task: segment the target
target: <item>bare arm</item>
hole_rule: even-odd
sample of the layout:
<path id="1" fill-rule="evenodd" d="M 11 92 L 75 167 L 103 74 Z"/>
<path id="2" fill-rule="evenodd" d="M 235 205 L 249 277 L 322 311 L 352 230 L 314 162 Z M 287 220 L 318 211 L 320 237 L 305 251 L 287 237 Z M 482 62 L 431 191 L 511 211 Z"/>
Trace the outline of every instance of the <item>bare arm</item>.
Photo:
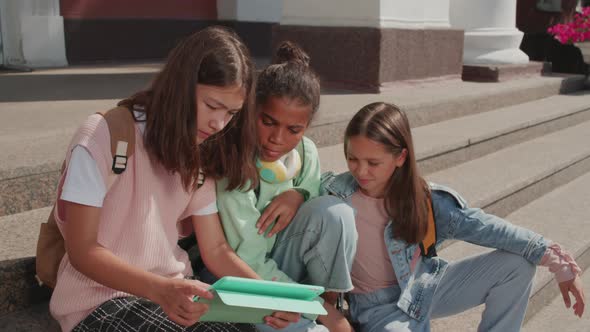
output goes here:
<path id="1" fill-rule="evenodd" d="M 216 277 L 229 276 L 233 276 L 256 279 L 261 279 L 234 251 L 227 242 L 217 213 L 203 216 L 192 216 L 192 221 L 201 255 L 206 266 Z"/>
<path id="2" fill-rule="evenodd" d="M 342 332 L 354 332 L 353 328 L 348 321 L 333 305 L 326 301 L 324 304 L 324 308 L 327 310 L 328 314 L 323 316 L 318 316 L 317 320 L 327 327 L 329 331 Z"/>
<path id="3" fill-rule="evenodd" d="M 166 278 L 138 268 L 131 265 L 118 257 L 109 250 L 97 243 L 100 208 L 66 202 L 65 211 L 67 221 L 65 225 L 66 237 L 65 245 L 71 263 L 74 268 L 91 279 L 107 287 L 145 298 L 159 304 L 172 320 L 186 326 L 194 324 L 208 308 L 205 304 L 195 303 L 191 300 L 193 295 L 212 298 L 211 294 L 206 290 L 207 285 L 194 281 Z"/>
<path id="4" fill-rule="evenodd" d="M 193 216 L 192 220 L 200 252 L 204 262 L 208 269 L 217 277 L 229 276 L 233 276 L 256 279 L 261 279 L 248 264 L 243 261 L 228 244 L 217 213 L 204 216 Z M 300 314 L 287 312 L 276 312 L 265 318 L 265 323 L 270 326 L 276 329 L 281 329 L 287 327 L 290 323 L 299 321 Z"/>

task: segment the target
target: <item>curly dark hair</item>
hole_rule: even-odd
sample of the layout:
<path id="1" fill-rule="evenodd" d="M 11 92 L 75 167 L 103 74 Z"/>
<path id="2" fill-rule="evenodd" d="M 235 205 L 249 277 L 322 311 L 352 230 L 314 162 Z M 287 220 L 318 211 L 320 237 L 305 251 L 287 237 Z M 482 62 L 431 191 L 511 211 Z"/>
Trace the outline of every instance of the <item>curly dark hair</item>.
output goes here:
<path id="1" fill-rule="evenodd" d="M 273 63 L 263 70 L 259 75 L 257 80 L 256 95 L 256 101 L 257 105 L 262 105 L 266 103 L 270 97 L 287 97 L 298 100 L 303 105 L 311 105 L 312 113 L 310 120 L 317 111 L 319 107 L 320 99 L 320 81 L 318 75 L 309 67 L 310 58 L 299 46 L 292 42 L 288 41 L 283 41 L 276 50 Z"/>

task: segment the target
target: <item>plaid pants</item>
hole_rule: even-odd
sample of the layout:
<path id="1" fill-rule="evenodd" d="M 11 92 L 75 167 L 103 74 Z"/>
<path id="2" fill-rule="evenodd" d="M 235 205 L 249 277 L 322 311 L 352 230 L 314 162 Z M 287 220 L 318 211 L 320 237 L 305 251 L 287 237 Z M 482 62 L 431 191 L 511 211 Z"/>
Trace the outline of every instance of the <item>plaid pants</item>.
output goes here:
<path id="1" fill-rule="evenodd" d="M 143 332 L 154 331 L 179 332 L 255 332 L 256 328 L 250 324 L 219 323 L 215 322 L 197 323 L 191 326 L 187 327 L 182 326 L 170 320 L 159 305 L 146 299 L 132 296 L 112 299 L 104 303 L 96 309 L 87 317 L 73 329 L 73 332 Z"/>

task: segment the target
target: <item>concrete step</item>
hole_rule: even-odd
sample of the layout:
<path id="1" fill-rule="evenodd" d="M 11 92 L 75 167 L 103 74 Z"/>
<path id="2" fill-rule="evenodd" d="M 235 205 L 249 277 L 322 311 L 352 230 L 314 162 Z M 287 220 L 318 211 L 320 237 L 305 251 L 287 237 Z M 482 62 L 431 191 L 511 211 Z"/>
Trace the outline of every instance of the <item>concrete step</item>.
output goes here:
<path id="1" fill-rule="evenodd" d="M 590 329 L 590 313 L 587 305 L 586 307 L 585 314 L 580 318 L 574 316 L 571 309 L 566 309 L 561 296 L 557 296 L 540 311 L 538 312 L 536 316 L 529 320 L 522 329 L 523 332 L 552 332 L 556 331 L 579 332 L 588 332 Z M 590 293 L 590 274 L 587 270 L 582 276 L 582 280 L 586 296 Z"/>
<path id="2" fill-rule="evenodd" d="M 491 111 L 413 128 L 413 137 L 417 158 L 422 174 L 427 174 L 450 167 L 454 166 L 463 162 L 475 159 L 508 146 L 523 142 L 586 121 L 590 120 L 590 92 L 579 92 L 568 95 L 558 95 Z M 346 166 L 343 152 L 343 143 L 320 148 L 321 153 L 330 158 L 322 158 L 322 169 L 327 170 L 345 171 Z"/>
<path id="3" fill-rule="evenodd" d="M 584 270 L 590 266 L 590 223 L 587 217 L 587 204 L 590 200 L 590 172 L 550 192 L 515 211 L 505 218 L 515 224 L 532 230 L 561 245 L 574 256 L 580 267 Z M 554 299 L 561 301 L 557 284 L 547 268 L 539 267 L 536 274 L 532 293 L 527 312 L 526 320 L 537 319 L 548 303 Z M 483 310 L 483 305 L 461 314 L 441 319 L 434 320 L 433 331 L 475 331 Z M 447 260 L 452 261 L 490 250 L 485 248 L 463 242 L 457 242 L 442 250 L 439 254 Z M 574 317 L 571 312 L 562 307 L 562 312 L 570 316 L 573 322 Z M 561 325 L 564 331 L 571 331 L 565 325 Z"/>
<path id="4" fill-rule="evenodd" d="M 4 260 L 0 261 L 0 279 L 2 282 L 0 285 L 0 318 L 10 313 L 25 310 L 34 305 L 46 302 L 49 300 L 51 292 L 50 288 L 39 286 L 35 278 L 35 257 L 25 257 L 12 260 Z"/>
<path id="5" fill-rule="evenodd" d="M 163 66 L 163 62 L 119 62 L 117 63 L 109 63 L 85 65 L 74 65 L 62 68 L 52 68 L 36 69 L 31 72 L 6 72 L 0 73 L 0 100 L 7 102 L 46 101 L 74 100 L 117 99 L 124 98 L 146 87 Z M 270 62 L 270 58 L 255 58 L 254 61 L 257 68 L 263 68 Z"/>
<path id="6" fill-rule="evenodd" d="M 484 208 L 489 212 L 499 216 L 505 216 L 555 188 L 568 182 L 590 171 L 590 145 L 587 141 L 590 137 L 590 122 L 585 122 L 578 125 L 555 132 L 532 140 L 509 147 L 468 162 L 437 172 L 428 175 L 427 179 L 434 182 L 448 185 L 458 191 L 470 202 L 471 206 Z"/>
<path id="7" fill-rule="evenodd" d="M 49 70 L 41 73 L 7 74 L 0 75 L 0 100 L 7 102 L 56 101 L 67 100 L 92 100 L 99 99 L 124 98 L 135 92 L 145 88 L 154 77 L 156 70 L 122 70 L 118 72 L 106 72 L 102 70 L 91 71 L 83 70 L 74 73 L 71 69 L 64 69 L 62 73 L 58 70 Z"/>
<path id="8" fill-rule="evenodd" d="M 379 93 L 356 94 L 348 92 L 327 92 L 322 94 L 320 110 L 312 123 L 312 127 L 306 132 L 319 146 L 327 146 L 341 143 L 345 127 L 352 116 L 362 107 L 372 102 L 379 101 L 391 102 L 403 108 L 407 113 L 412 126 L 416 127 L 464 116 L 483 112 L 544 98 L 558 94 L 564 94 L 574 92 L 584 88 L 585 77 L 579 75 L 552 74 L 547 76 L 528 77 L 495 84 L 470 82 L 465 82 L 457 80 L 407 82 L 396 83 L 390 90 Z"/>
<path id="9" fill-rule="evenodd" d="M 48 288 L 39 286 L 35 278 L 35 265 L 36 245 L 41 223 L 45 222 L 51 210 L 51 206 L 17 214 L 0 217 L 0 278 L 1 282 L 0 287 L 0 319 L 5 314 L 25 309 L 32 305 L 42 303 L 48 300 L 50 291 Z"/>
<path id="10" fill-rule="evenodd" d="M 0 317 L 0 331 L 11 332 L 57 332 L 61 331 L 58 323 L 50 315 L 48 306 L 48 302 L 44 302 L 23 310 L 11 313 Z"/>
<path id="11" fill-rule="evenodd" d="M 0 261 L 3 261 L 36 256 L 36 243 L 40 229 L 40 224 L 46 221 L 51 211 L 52 207 L 45 207 L 16 214 L 0 217 Z"/>
<path id="12" fill-rule="evenodd" d="M 89 100 L 85 101 L 71 101 L 0 103 L 0 150 L 4 154 L 0 162 L 0 216 L 17 213 L 50 205 L 54 200 L 55 187 L 58 180 L 58 171 L 64 158 L 69 141 L 78 126 L 88 115 L 111 108 L 119 100 Z"/>
<path id="13" fill-rule="evenodd" d="M 0 103 L 0 147 L 5 157 L 0 162 L 0 216 L 17 213 L 50 205 L 54 200 L 54 192 L 58 177 L 58 171 L 70 138 L 77 127 L 88 115 L 112 107 L 119 99 L 103 99 L 99 100 L 62 100 L 49 103 L 40 101 Z M 586 105 L 588 93 L 578 93 L 571 95 L 560 95 L 498 110 L 417 128 L 415 133 L 421 166 L 426 173 L 475 158 L 507 144 L 512 144 L 572 125 L 590 118 Z M 522 96 L 557 93 L 559 84 L 573 85 L 580 80 L 578 76 L 564 77 L 541 77 L 516 80 L 497 85 L 454 81 L 419 83 L 412 85 L 400 86 L 397 90 L 378 94 L 335 94 L 328 92 L 322 96 L 322 109 L 309 131 L 309 136 L 321 144 L 340 144 L 342 140 L 341 132 L 336 133 L 332 130 L 342 129 L 359 107 L 375 100 L 390 100 L 404 106 L 416 126 L 439 119 L 452 118 L 467 113 L 478 113 L 486 111 L 489 107 L 522 101 Z M 344 165 L 340 145 L 325 147 L 326 151 L 336 151 L 334 159 L 327 159 L 328 169 L 338 169 Z M 511 94 L 517 89 L 521 94 L 508 98 L 506 94 Z M 508 90 L 504 84 L 511 84 Z"/>

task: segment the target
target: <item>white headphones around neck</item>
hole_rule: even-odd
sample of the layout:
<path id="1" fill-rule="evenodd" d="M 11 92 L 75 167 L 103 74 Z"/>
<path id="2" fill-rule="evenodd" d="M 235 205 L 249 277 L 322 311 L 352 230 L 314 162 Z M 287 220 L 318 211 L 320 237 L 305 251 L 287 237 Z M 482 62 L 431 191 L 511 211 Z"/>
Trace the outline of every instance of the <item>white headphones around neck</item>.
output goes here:
<path id="1" fill-rule="evenodd" d="M 268 183 L 281 183 L 291 179 L 296 176 L 301 169 L 302 165 L 301 158 L 296 148 L 289 152 L 274 162 L 269 162 L 263 161 L 258 158 L 256 164 L 261 179 Z"/>

